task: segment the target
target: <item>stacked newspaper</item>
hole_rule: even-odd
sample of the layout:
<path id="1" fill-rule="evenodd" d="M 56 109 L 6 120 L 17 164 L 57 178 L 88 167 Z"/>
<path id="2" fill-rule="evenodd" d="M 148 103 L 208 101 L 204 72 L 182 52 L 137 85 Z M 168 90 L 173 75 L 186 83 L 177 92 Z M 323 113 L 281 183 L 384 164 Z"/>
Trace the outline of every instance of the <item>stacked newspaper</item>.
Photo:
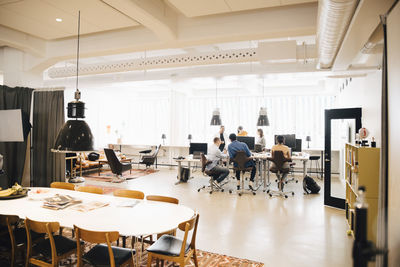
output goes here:
<path id="1" fill-rule="evenodd" d="M 50 209 L 58 210 L 63 209 L 72 205 L 79 204 L 77 203 L 82 203 L 82 201 L 78 199 L 72 197 L 68 195 L 63 195 L 57 194 L 53 196 L 48 198 L 45 198 L 44 201 L 46 202 L 44 202 L 42 207 Z"/>

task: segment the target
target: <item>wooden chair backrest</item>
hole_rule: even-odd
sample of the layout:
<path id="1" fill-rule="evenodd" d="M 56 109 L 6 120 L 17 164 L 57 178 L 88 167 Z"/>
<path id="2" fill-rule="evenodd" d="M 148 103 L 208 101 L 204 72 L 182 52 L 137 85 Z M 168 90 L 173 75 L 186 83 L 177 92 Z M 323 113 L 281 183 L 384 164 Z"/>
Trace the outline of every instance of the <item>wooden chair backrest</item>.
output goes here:
<path id="1" fill-rule="evenodd" d="M 50 185 L 51 188 L 56 188 L 70 190 L 75 190 L 75 185 L 70 183 L 62 182 L 52 182 Z"/>
<path id="2" fill-rule="evenodd" d="M 164 196 L 154 195 L 150 195 L 146 196 L 146 199 L 150 201 L 157 201 L 170 203 L 175 204 L 179 204 L 179 200 L 176 198 Z"/>
<path id="3" fill-rule="evenodd" d="M 144 193 L 140 191 L 134 190 L 118 189 L 113 192 L 113 194 L 114 196 L 130 198 L 137 199 L 144 199 Z"/>
<path id="4" fill-rule="evenodd" d="M 0 215 L 0 226 L 4 226 L 9 227 L 7 226 L 11 225 L 9 226 L 14 225 L 19 221 L 19 217 L 14 215 Z"/>
<path id="5" fill-rule="evenodd" d="M 77 191 L 90 193 L 99 194 L 104 194 L 104 192 L 102 188 L 91 186 L 81 186 L 74 189 Z"/>
<path id="6" fill-rule="evenodd" d="M 77 255 L 78 259 L 77 266 L 82 266 L 83 262 L 82 261 L 82 245 L 80 241 L 81 239 L 87 242 L 93 243 L 96 244 L 103 243 L 107 244 L 110 261 L 110 265 L 111 267 L 115 267 L 115 262 L 114 255 L 112 250 L 111 243 L 119 239 L 119 232 L 115 231 L 103 232 L 86 230 L 78 227 L 74 224 L 74 229 L 76 234 L 77 246 Z"/>
<path id="7" fill-rule="evenodd" d="M 187 244 L 187 240 L 189 232 L 190 231 L 193 229 L 192 238 L 190 243 L 190 247 L 193 248 L 195 248 L 195 243 L 196 239 L 198 222 L 199 218 L 199 214 L 197 212 L 190 220 L 180 223 L 178 226 L 179 229 L 185 232 L 182 244 L 181 251 L 180 255 L 184 255 L 185 251 L 185 245 Z"/>
<path id="8" fill-rule="evenodd" d="M 29 230 L 32 230 L 38 233 L 46 233 L 48 234 L 53 233 L 59 230 L 60 226 L 58 222 L 41 222 L 32 220 L 28 218 L 25 219 L 25 224 Z"/>

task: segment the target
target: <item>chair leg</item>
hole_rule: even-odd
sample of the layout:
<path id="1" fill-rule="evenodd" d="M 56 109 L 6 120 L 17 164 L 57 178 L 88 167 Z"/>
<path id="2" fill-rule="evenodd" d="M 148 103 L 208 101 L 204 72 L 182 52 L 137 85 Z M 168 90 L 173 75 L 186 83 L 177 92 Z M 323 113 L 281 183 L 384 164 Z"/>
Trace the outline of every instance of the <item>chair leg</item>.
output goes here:
<path id="1" fill-rule="evenodd" d="M 194 250 L 193 255 L 193 259 L 195 267 L 198 267 L 198 263 L 197 259 L 196 250 Z"/>
<path id="2" fill-rule="evenodd" d="M 151 267 L 152 259 L 152 255 L 150 254 L 148 254 L 147 267 Z"/>

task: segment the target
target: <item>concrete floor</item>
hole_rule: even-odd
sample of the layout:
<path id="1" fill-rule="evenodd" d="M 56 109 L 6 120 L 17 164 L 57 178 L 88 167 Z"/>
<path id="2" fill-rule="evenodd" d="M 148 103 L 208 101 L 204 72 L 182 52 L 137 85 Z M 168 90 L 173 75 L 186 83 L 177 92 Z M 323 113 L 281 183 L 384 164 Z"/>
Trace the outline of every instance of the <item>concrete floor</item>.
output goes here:
<path id="1" fill-rule="evenodd" d="M 256 196 L 245 194 L 240 197 L 235 194 L 217 192 L 210 194 L 203 191 L 197 193 L 197 188 L 208 182 L 208 178 L 203 176 L 200 171 L 193 173 L 194 178 L 187 183 L 175 185 L 177 173 L 176 169 L 160 168 L 159 172 L 120 184 L 100 183 L 105 186 L 120 187 L 131 189 L 140 190 L 147 194 L 156 194 L 173 196 L 179 199 L 182 204 L 197 210 L 200 214 L 197 243 L 199 249 L 262 262 L 267 266 L 352 266 L 351 258 L 352 238 L 346 235 L 347 226 L 344 211 L 323 206 L 323 187 L 319 195 L 303 195 L 302 184 L 300 180 L 298 184 L 292 183 L 286 186 L 286 190 L 294 190 L 296 195 L 287 199 L 277 198 L 269 198 L 260 190 Z M 237 184 L 232 180 L 232 189 Z"/>

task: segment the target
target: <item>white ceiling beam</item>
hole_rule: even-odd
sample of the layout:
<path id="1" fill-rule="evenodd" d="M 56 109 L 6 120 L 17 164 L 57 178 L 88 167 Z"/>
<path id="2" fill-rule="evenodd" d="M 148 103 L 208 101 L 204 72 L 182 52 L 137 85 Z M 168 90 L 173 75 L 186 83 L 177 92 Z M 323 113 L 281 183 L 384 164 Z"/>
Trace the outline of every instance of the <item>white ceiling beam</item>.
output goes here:
<path id="1" fill-rule="evenodd" d="M 386 13 L 395 0 L 361 0 L 357 8 L 337 55 L 332 70 L 345 70 L 349 68 L 354 60 L 377 26 L 380 22 L 379 16 Z"/>
<path id="2" fill-rule="evenodd" d="M 316 28 L 317 4 L 307 4 L 306 5 L 288 6 L 270 9 L 263 9 L 246 12 L 227 14 L 221 17 L 213 16 L 190 19 L 179 17 L 178 24 L 178 38 L 169 41 L 161 40 L 148 28 L 141 27 L 81 36 L 81 47 L 80 54 L 81 58 L 135 52 L 161 49 L 190 47 L 220 43 L 288 37 L 307 36 L 315 34 Z M 58 62 L 76 57 L 76 38 L 48 41 L 46 59 L 36 66 L 36 70 L 44 70 Z"/>
<path id="3" fill-rule="evenodd" d="M 46 54 L 46 42 L 45 40 L 17 31 L 11 29 L 0 25 L 0 46 L 7 46 L 12 47 L 31 54 L 36 56 L 40 56 L 44 57 Z"/>
<path id="4" fill-rule="evenodd" d="M 129 17 L 137 21 L 144 26 L 149 29 L 157 35 L 161 40 L 166 41 L 172 40 L 176 39 L 177 35 L 176 28 L 176 15 L 163 1 L 155 0 L 103 0 L 101 1 L 116 9 L 123 13 Z"/>

